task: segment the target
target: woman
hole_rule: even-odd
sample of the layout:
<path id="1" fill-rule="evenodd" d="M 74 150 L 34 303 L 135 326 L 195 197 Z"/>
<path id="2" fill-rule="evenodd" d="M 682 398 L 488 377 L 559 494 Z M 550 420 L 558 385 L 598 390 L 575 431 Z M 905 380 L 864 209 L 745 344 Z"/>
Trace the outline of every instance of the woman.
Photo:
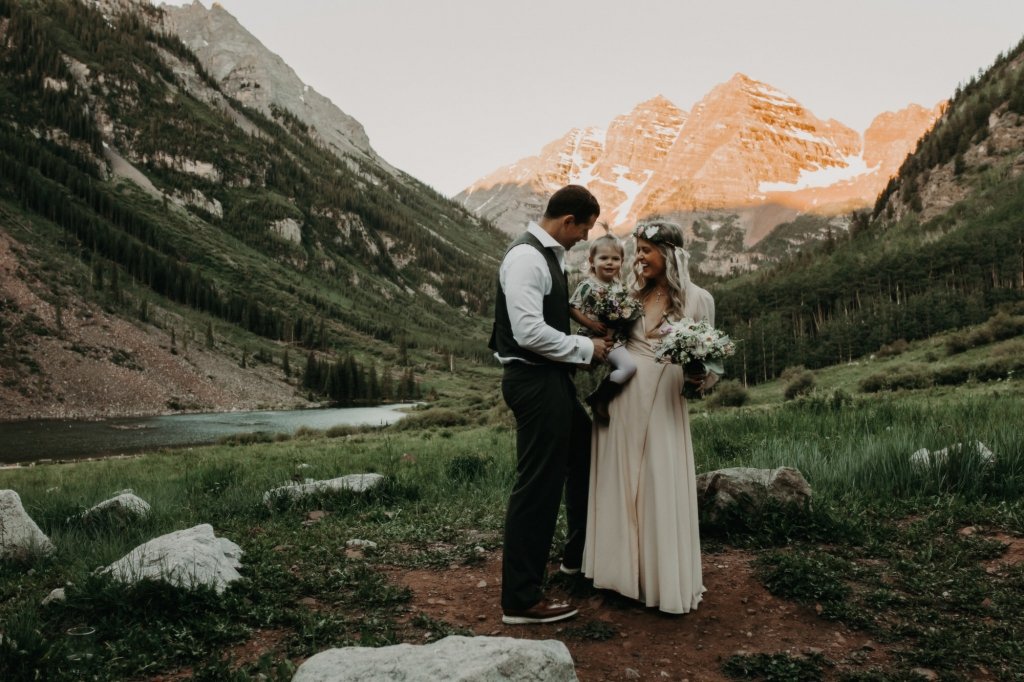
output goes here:
<path id="1" fill-rule="evenodd" d="M 638 366 L 637 374 L 608 405 L 609 424 L 594 424 L 584 570 L 596 587 L 610 589 L 669 613 L 684 614 L 696 608 L 703 594 L 694 463 L 687 406 L 681 392 L 685 380 L 708 387 L 718 379 L 714 374 L 686 377 L 679 365 L 657 363 L 653 358 L 664 323 L 686 317 L 714 324 L 714 301 L 707 291 L 689 282 L 688 255 L 683 249 L 682 229 L 671 222 L 646 222 L 636 227 L 635 290 L 645 310 L 630 332 L 627 348 Z"/>

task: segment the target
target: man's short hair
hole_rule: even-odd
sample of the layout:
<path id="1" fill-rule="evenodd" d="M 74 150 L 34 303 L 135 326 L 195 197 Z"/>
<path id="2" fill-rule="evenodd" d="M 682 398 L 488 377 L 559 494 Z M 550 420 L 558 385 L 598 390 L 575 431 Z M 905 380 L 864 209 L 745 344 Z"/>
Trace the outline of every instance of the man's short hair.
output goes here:
<path id="1" fill-rule="evenodd" d="M 577 224 L 586 223 L 600 214 L 600 205 L 591 192 L 584 187 L 577 185 L 568 185 L 556 191 L 550 198 L 544 213 L 545 219 L 558 218 L 571 214 Z"/>

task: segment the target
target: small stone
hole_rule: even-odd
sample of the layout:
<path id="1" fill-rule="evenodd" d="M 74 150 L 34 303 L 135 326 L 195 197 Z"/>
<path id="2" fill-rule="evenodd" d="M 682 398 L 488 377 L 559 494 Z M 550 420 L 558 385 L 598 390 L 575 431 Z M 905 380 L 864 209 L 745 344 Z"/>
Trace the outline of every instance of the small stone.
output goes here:
<path id="1" fill-rule="evenodd" d="M 314 598 L 310 597 L 305 597 L 299 600 L 299 604 L 309 607 L 315 607 L 318 605 L 318 601 Z"/>
<path id="2" fill-rule="evenodd" d="M 751 631 L 747 631 L 745 634 L 746 637 L 751 638 L 752 638 L 753 635 Z"/>
<path id="3" fill-rule="evenodd" d="M 476 617 L 477 621 L 478 621 L 482 622 L 487 620 L 487 616 L 482 614 L 481 614 Z"/>
<path id="4" fill-rule="evenodd" d="M 939 679 L 939 675 L 933 670 L 925 668 L 913 668 L 911 672 L 930 681 Z"/>
<path id="5" fill-rule="evenodd" d="M 307 513 L 307 520 L 314 522 L 320 521 L 327 516 L 327 512 L 322 510 L 315 510 Z"/>
<path id="6" fill-rule="evenodd" d="M 806 647 L 803 651 L 805 655 L 812 656 L 819 655 L 823 655 L 823 649 L 816 647 Z"/>
<path id="7" fill-rule="evenodd" d="M 847 641 L 846 640 L 839 632 L 835 633 L 835 638 L 838 643 L 844 643 Z"/>
<path id="8" fill-rule="evenodd" d="M 282 552 L 288 550 L 292 548 L 292 546 L 287 544 L 280 544 L 272 548 L 272 551 L 277 552 Z"/>
<path id="9" fill-rule="evenodd" d="M 749 602 L 749 598 L 747 597 L 742 597 L 740 600 L 742 604 L 746 604 Z"/>
<path id="10" fill-rule="evenodd" d="M 703 644 L 699 643 L 697 643 L 695 648 L 698 650 L 703 650 L 704 646 Z"/>
<path id="11" fill-rule="evenodd" d="M 971 536 L 977 533 L 978 529 L 974 526 L 968 526 L 963 528 L 958 532 L 962 536 Z"/>
<path id="12" fill-rule="evenodd" d="M 477 584 L 478 589 L 479 588 L 485 588 L 489 585 L 488 584 L 486 580 L 480 580 Z"/>
<path id="13" fill-rule="evenodd" d="M 373 549 L 377 547 L 377 543 L 373 541 L 361 539 L 351 539 L 346 542 L 346 547 L 353 548 L 362 548 Z"/>
<path id="14" fill-rule="evenodd" d="M 756 614 L 756 610 L 752 608 L 748 608 L 745 612 L 749 615 L 754 615 Z"/>
<path id="15" fill-rule="evenodd" d="M 823 612 L 823 608 L 821 604 L 815 604 L 815 607 L 814 607 L 816 614 L 821 615 Z"/>
<path id="16" fill-rule="evenodd" d="M 632 680 L 636 680 L 641 679 L 641 675 L 636 669 L 630 668 L 626 668 L 624 672 L 626 679 Z"/>
<path id="17" fill-rule="evenodd" d="M 475 546 L 473 550 L 476 555 L 478 556 L 482 556 L 486 554 L 488 552 L 483 547 L 479 546 Z"/>
<path id="18" fill-rule="evenodd" d="M 58 602 L 62 602 L 66 601 L 65 588 L 56 588 L 49 593 L 47 597 L 42 600 L 41 605 L 45 606 L 51 603 Z"/>

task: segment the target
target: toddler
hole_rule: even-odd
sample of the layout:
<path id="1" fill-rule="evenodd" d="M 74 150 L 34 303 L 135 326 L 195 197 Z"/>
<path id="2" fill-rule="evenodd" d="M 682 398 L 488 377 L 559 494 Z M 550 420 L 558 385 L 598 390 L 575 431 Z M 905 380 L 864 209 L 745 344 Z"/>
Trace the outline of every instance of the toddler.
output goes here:
<path id="1" fill-rule="evenodd" d="M 588 257 L 590 275 L 578 285 L 570 300 L 570 316 L 582 326 L 578 333 L 590 336 L 606 336 L 611 331 L 617 343 L 606 357 L 612 370 L 599 386 L 586 400 L 593 410 L 596 417 L 602 421 L 608 420 L 607 404 L 636 373 L 637 366 L 623 344 L 627 329 L 610 327 L 599 320 L 593 309 L 598 291 L 619 283 L 619 277 L 625 254 L 623 245 L 610 231 L 607 224 L 603 224 L 607 233 L 591 242 Z"/>

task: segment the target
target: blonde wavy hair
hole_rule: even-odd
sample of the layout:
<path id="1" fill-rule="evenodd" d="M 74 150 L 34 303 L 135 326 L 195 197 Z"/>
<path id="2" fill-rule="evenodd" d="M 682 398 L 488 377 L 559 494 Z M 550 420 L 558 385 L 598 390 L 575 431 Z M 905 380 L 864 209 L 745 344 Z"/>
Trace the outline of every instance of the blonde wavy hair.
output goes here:
<path id="1" fill-rule="evenodd" d="M 665 314 L 676 319 L 682 317 L 686 302 L 686 291 L 690 284 L 688 268 L 689 262 L 689 254 L 683 247 L 683 230 L 677 223 L 661 220 L 652 220 L 639 223 L 633 231 L 632 236 L 638 240 L 642 239 L 652 244 L 663 257 L 665 265 L 665 281 L 669 296 L 669 304 Z M 642 301 L 653 291 L 656 283 L 648 280 L 643 276 L 635 259 L 629 283 Z"/>

